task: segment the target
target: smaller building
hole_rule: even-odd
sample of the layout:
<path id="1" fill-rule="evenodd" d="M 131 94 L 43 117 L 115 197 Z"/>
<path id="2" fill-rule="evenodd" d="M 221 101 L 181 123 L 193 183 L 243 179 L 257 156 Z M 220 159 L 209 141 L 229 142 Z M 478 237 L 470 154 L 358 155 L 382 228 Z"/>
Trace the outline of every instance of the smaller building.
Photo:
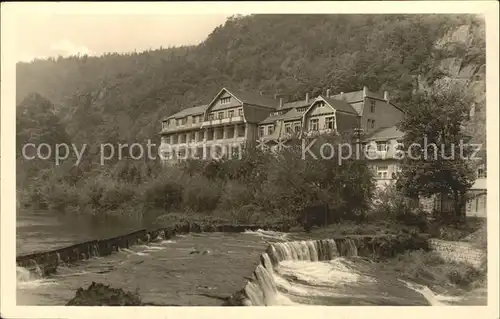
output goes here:
<path id="1" fill-rule="evenodd" d="M 362 139 L 362 143 L 364 151 L 364 155 L 374 173 L 377 187 L 384 188 L 394 183 L 397 178 L 397 174 L 401 171 L 399 151 L 399 145 L 402 141 L 404 134 L 395 125 L 390 127 L 380 128 L 367 135 Z"/>
<path id="2" fill-rule="evenodd" d="M 486 154 L 486 150 L 482 150 L 475 156 L 477 157 L 476 174 L 476 180 L 471 188 L 468 193 L 468 199 L 466 209 L 466 215 L 469 216 L 482 217 L 487 218 L 487 185 Z"/>

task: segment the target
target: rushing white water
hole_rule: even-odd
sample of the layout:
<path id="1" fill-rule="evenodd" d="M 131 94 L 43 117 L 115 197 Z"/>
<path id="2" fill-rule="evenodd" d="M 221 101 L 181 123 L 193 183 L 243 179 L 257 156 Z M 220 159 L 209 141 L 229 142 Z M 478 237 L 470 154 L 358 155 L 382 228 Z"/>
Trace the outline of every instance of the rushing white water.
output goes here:
<path id="1" fill-rule="evenodd" d="M 299 305 L 317 304 L 325 305 L 346 304 L 410 304 L 414 303 L 427 304 L 434 306 L 446 305 L 448 301 L 457 301 L 457 297 L 444 296 L 434 294 L 428 287 L 416 285 L 404 281 L 380 282 L 376 275 L 361 272 L 357 264 L 364 261 L 356 258 L 357 249 L 354 241 L 350 239 L 297 241 L 279 243 L 275 243 L 269 246 L 266 252 L 261 255 L 261 263 L 257 266 L 252 279 L 248 281 L 244 289 L 246 297 L 242 304 L 252 306 Z M 419 294 L 426 299 L 412 300 Z"/>
<path id="2" fill-rule="evenodd" d="M 244 234 L 249 234 L 259 236 L 262 238 L 267 239 L 281 240 L 285 240 L 287 239 L 289 234 L 287 233 L 279 232 L 275 231 L 258 229 L 259 230 L 254 231 L 250 230 L 245 230 Z"/>
<path id="3" fill-rule="evenodd" d="M 183 300 L 188 294 L 179 294 L 180 286 L 184 284 L 182 291 L 192 291 L 193 287 L 202 290 L 212 289 L 224 281 L 231 283 L 242 278 L 252 269 L 251 262 L 260 257 L 260 261 L 243 290 L 245 297 L 242 303 L 248 306 L 315 305 L 430 305 L 435 306 L 461 303 L 462 298 L 436 294 L 427 287 L 398 280 L 398 273 L 380 271 L 378 265 L 358 257 L 356 241 L 349 239 L 327 240 L 279 241 L 289 235 L 276 232 L 264 232 L 268 237 L 276 239 L 259 257 L 258 253 L 266 248 L 265 241 L 261 239 L 263 231 L 245 232 L 253 236 L 231 235 L 187 235 L 181 240 L 165 240 L 158 237 L 158 241 L 121 249 L 119 253 L 104 257 L 98 257 L 98 250 L 91 248 L 87 256 L 91 257 L 68 268 L 58 255 L 59 266 L 56 273 L 47 278 L 42 278 L 42 271 L 34 261 L 26 269 L 17 267 L 18 298 L 28 304 L 62 304 L 72 298 L 76 289 L 86 285 L 91 281 L 104 282 L 120 288 L 141 287 L 141 297 L 157 302 L 179 298 L 175 301 L 187 305 L 192 303 Z M 227 271 L 249 267 L 241 272 L 227 280 Z M 227 294 L 233 293 L 234 286 L 230 284 Z"/>

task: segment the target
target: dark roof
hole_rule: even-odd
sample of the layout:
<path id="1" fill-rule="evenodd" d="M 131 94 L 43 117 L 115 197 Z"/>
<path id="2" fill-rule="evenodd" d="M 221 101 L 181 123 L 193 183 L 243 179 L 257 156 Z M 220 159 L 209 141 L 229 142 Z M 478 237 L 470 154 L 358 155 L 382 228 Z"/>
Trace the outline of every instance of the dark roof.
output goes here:
<path id="1" fill-rule="evenodd" d="M 295 108 L 284 114 L 283 120 L 286 121 L 301 119 L 304 113 L 305 112 L 298 112 L 296 108 Z"/>
<path id="2" fill-rule="evenodd" d="M 265 120 L 262 121 L 258 124 L 270 124 L 275 122 L 279 120 L 285 121 L 289 121 L 301 119 L 304 113 L 305 112 L 299 112 L 296 107 L 291 109 L 285 109 L 285 113 L 284 114 L 276 115 L 272 115 L 268 116 Z M 301 105 L 304 106 L 308 106 L 306 105 Z"/>
<path id="3" fill-rule="evenodd" d="M 260 122 L 258 123 L 261 124 L 270 124 L 275 122 L 276 121 L 283 119 L 284 115 L 285 114 L 276 115 L 272 115 L 272 114 L 267 117 L 267 118 Z"/>
<path id="4" fill-rule="evenodd" d="M 337 99 L 342 99 L 350 103 L 362 101 L 364 97 L 363 94 L 363 90 L 358 90 L 360 91 L 346 92 L 342 93 L 344 94 L 337 94 L 329 97 Z M 379 99 L 383 100 L 384 98 L 383 94 L 376 92 L 371 92 L 367 89 L 367 97 Z"/>
<path id="5" fill-rule="evenodd" d="M 207 105 L 199 105 L 201 106 L 197 106 L 184 109 L 176 113 L 165 118 L 164 119 L 178 118 L 182 118 L 186 116 L 191 115 L 203 114 L 207 108 L 209 106 Z"/>
<path id="6" fill-rule="evenodd" d="M 385 141 L 391 139 L 395 139 L 404 137 L 404 133 L 399 130 L 396 126 L 392 126 L 392 127 L 379 128 L 365 136 L 364 141 Z"/>
<path id="7" fill-rule="evenodd" d="M 284 109 L 297 108 L 309 106 L 314 100 L 313 98 L 310 98 L 308 102 L 305 101 L 307 100 L 300 100 L 284 103 L 283 107 L 282 108 Z"/>
<path id="8" fill-rule="evenodd" d="M 267 107 L 275 109 L 279 107 L 279 100 L 261 95 L 258 93 L 248 92 L 237 90 L 229 89 L 228 87 L 227 91 L 233 95 L 243 103 L 248 104 L 259 106 Z"/>
<path id="9" fill-rule="evenodd" d="M 358 115 L 358 114 L 355 110 L 350 104 L 343 100 L 338 100 L 331 97 L 327 98 L 326 97 L 322 97 L 325 101 L 338 111 Z"/>

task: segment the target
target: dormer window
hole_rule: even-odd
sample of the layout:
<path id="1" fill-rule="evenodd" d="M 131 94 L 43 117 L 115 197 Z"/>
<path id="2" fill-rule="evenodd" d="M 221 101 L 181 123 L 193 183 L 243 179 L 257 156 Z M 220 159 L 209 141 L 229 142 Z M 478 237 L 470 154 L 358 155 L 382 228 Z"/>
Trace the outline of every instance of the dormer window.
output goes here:
<path id="1" fill-rule="evenodd" d="M 220 104 L 229 104 L 231 99 L 231 97 L 225 97 L 220 99 Z"/>
<path id="2" fill-rule="evenodd" d="M 301 107 L 296 109 L 298 110 L 296 111 L 301 112 L 305 112 L 307 108 L 308 107 Z"/>

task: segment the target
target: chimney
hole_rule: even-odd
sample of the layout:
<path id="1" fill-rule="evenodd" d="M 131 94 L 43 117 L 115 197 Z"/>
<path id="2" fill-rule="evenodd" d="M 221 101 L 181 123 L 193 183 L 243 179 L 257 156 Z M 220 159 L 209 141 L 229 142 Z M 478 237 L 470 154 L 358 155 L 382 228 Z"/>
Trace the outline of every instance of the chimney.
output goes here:
<path id="1" fill-rule="evenodd" d="M 307 91 L 305 98 L 305 101 L 307 105 L 309 102 L 309 94 Z"/>
<path id="2" fill-rule="evenodd" d="M 368 93 L 368 89 L 365 85 L 363 88 L 363 97 L 366 97 Z"/>
<path id="3" fill-rule="evenodd" d="M 283 97 L 280 97 L 279 104 L 279 105 L 280 110 L 283 106 Z"/>
<path id="4" fill-rule="evenodd" d="M 340 95 L 340 99 L 343 100 L 344 100 L 344 92 L 341 92 Z"/>
<path id="5" fill-rule="evenodd" d="M 328 97 L 329 99 L 330 95 L 330 89 L 327 89 L 326 92 L 326 97 Z"/>
<path id="6" fill-rule="evenodd" d="M 389 101 L 389 95 L 388 91 L 384 91 L 384 101 L 385 99 L 388 103 Z"/>

